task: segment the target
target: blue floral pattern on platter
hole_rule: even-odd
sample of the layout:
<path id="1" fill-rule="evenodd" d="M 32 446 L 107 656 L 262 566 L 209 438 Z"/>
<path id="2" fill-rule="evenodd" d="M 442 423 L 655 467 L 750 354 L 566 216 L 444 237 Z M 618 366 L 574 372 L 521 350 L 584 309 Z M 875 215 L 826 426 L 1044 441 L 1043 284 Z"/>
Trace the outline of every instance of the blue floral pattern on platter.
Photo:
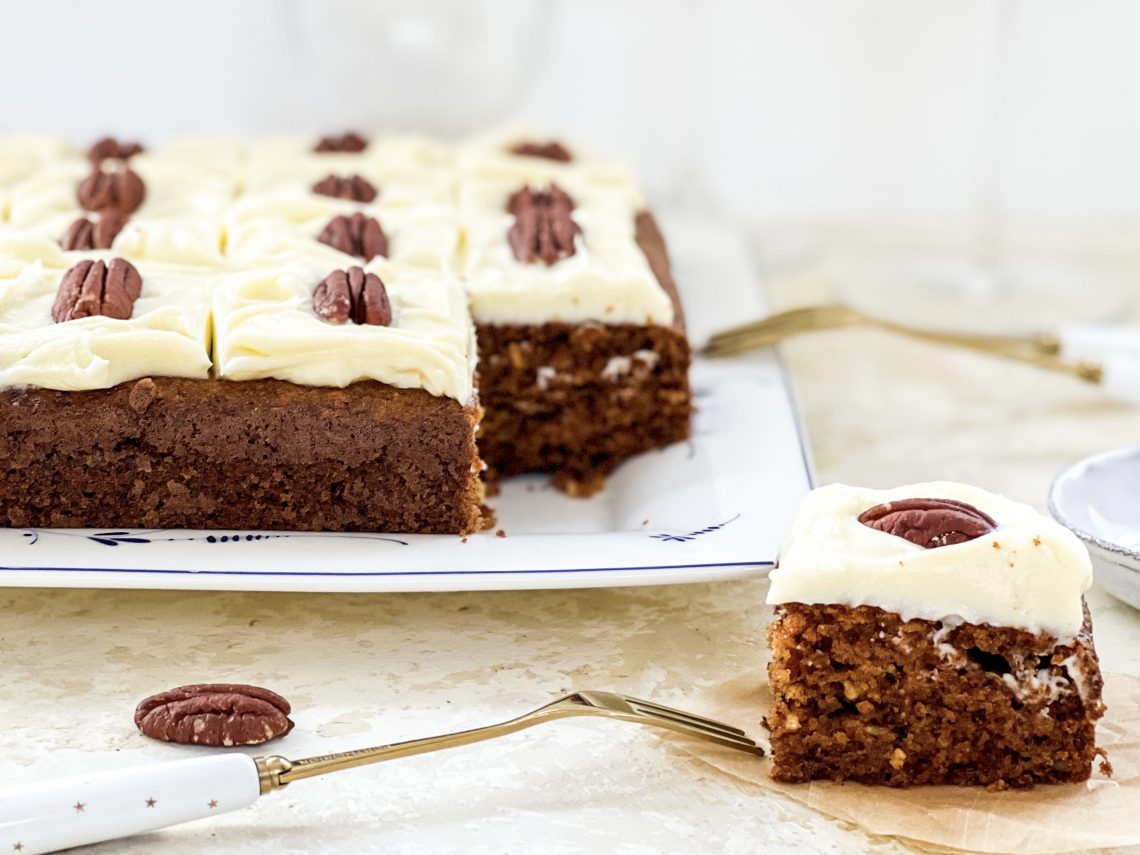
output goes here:
<path id="1" fill-rule="evenodd" d="M 335 537 L 342 539 L 368 540 L 406 546 L 409 542 L 385 535 L 319 532 L 305 533 L 241 533 L 176 536 L 164 536 L 168 530 L 147 530 L 136 532 L 125 530 L 101 532 L 89 534 L 77 531 L 50 529 L 40 530 L 26 530 L 22 534 L 28 545 L 34 545 L 44 536 L 56 536 L 82 538 L 101 545 L 115 547 L 124 544 L 145 544 L 171 542 L 240 543 L 280 539 L 319 538 Z"/>
<path id="2" fill-rule="evenodd" d="M 675 542 L 680 543 L 692 541 L 701 536 L 718 531 L 740 518 L 740 513 L 720 523 L 712 525 L 683 534 L 663 533 L 655 533 L 648 536 L 662 542 Z"/>

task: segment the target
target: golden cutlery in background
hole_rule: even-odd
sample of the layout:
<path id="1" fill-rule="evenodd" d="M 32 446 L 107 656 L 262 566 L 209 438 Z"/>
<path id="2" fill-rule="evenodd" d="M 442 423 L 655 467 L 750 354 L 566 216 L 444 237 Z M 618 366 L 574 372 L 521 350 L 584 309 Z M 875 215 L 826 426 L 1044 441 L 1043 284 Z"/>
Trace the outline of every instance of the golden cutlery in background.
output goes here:
<path id="1" fill-rule="evenodd" d="M 713 335 L 699 353 L 712 357 L 723 357 L 773 345 L 788 338 L 806 333 L 839 329 L 861 325 L 931 343 L 955 347 L 1019 362 L 1054 372 L 1067 374 L 1089 383 L 1102 384 L 1104 377 L 1104 366 L 1097 362 L 1064 360 L 1058 355 L 1061 348 L 1059 338 L 1049 334 L 1026 336 L 998 336 L 923 329 L 876 317 L 841 304 L 826 304 L 794 309 L 774 314 L 764 319 L 728 329 Z"/>

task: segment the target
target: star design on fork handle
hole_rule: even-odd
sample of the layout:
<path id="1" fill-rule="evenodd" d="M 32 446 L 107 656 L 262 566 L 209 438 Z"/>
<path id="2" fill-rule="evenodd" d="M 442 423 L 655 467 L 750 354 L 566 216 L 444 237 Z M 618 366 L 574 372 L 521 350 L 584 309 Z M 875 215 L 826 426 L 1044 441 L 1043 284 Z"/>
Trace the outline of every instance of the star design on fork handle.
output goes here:
<path id="1" fill-rule="evenodd" d="M 156 803 L 156 799 L 152 797 L 145 800 L 146 807 L 151 808 L 155 807 Z"/>
<path id="2" fill-rule="evenodd" d="M 86 804 L 79 801 L 77 801 L 73 807 L 74 811 L 78 813 L 84 812 Z"/>
<path id="3" fill-rule="evenodd" d="M 14 851 L 21 851 L 24 847 L 22 842 L 15 842 L 12 847 Z"/>
<path id="4" fill-rule="evenodd" d="M 208 803 L 208 807 L 212 809 L 217 807 L 218 803 L 216 799 L 211 799 Z"/>

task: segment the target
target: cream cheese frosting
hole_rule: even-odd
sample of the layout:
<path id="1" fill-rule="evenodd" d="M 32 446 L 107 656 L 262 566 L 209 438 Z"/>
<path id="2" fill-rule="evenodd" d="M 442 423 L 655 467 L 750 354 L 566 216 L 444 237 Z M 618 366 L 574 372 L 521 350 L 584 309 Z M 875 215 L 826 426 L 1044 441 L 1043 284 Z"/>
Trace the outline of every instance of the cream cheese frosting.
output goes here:
<path id="1" fill-rule="evenodd" d="M 205 290 L 248 274 L 244 287 L 219 291 L 210 311 L 235 313 L 219 320 L 218 369 L 233 377 L 278 376 L 301 383 L 340 385 L 367 378 L 424 388 L 466 401 L 471 395 L 471 317 L 482 323 L 584 322 L 670 324 L 675 310 L 635 241 L 635 217 L 645 204 L 630 173 L 572 146 L 570 164 L 512 154 L 508 149 L 518 142 L 548 138 L 518 129 L 453 146 L 413 135 L 377 135 L 361 153 L 314 153 L 315 136 L 254 140 L 183 140 L 132 156 L 129 163 L 146 183 L 146 198 L 115 239 L 110 254 L 141 264 L 180 265 L 188 276 L 209 274 Z M 60 253 L 57 242 L 81 211 L 75 189 L 92 168 L 82 153 L 59 141 L 0 139 L 0 156 L 11 151 L 15 179 L 0 191 L 0 277 L 16 282 L 26 266 L 30 279 L 66 269 L 92 253 Z M 358 211 L 378 219 L 389 241 L 389 288 L 418 324 L 384 331 L 352 329 L 330 339 L 328 325 L 312 328 L 308 304 L 312 287 L 330 271 L 360 262 L 315 240 L 330 219 Z M 508 196 L 525 184 L 541 190 L 554 181 L 568 191 L 577 203 L 573 217 L 580 227 L 575 254 L 552 265 L 517 262 L 506 241 L 514 218 L 504 210 Z M 42 363 L 42 384 L 30 355 L 13 361 L 5 385 L 114 384 L 121 373 L 108 368 L 98 381 L 95 355 L 64 358 L 74 376 L 81 361 L 88 366 L 82 378 L 62 379 L 61 369 Z M 328 175 L 362 175 L 378 189 L 378 198 L 368 204 L 313 194 L 311 184 Z M 288 337 L 294 335 L 323 368 L 287 358 Z M 279 287 L 297 267 L 308 268 L 304 292 Z M 279 337 L 262 328 L 257 313 L 287 321 Z M 347 347 L 342 365 L 320 348 Z M 129 356 L 121 374 L 132 374 L 136 360 Z M 278 348 L 261 354 L 252 341 Z M 430 312 L 416 300 L 438 301 Z M 199 362 L 190 358 L 188 370 L 198 372 Z M 463 277 L 464 294 L 451 273 Z M 414 283 L 427 283 L 417 298 Z M 263 300 L 258 289 L 279 297 Z M 86 319 L 92 328 L 104 321 Z"/>
<path id="2" fill-rule="evenodd" d="M 113 252 L 131 258 L 184 265 L 207 272 L 221 267 L 226 262 L 222 252 L 223 227 L 219 217 L 204 215 L 196 217 L 149 217 L 145 215 L 130 218 L 112 244 Z"/>
<path id="3" fill-rule="evenodd" d="M 460 214 L 464 227 L 465 251 L 461 266 L 466 278 L 472 311 L 478 323 L 595 322 L 669 325 L 674 319 L 674 306 L 656 278 L 635 239 L 635 220 L 638 210 L 623 193 L 612 193 L 579 176 L 567 174 L 557 183 L 576 201 L 572 217 L 582 231 L 575 239 L 575 253 L 549 266 L 539 262 L 527 263 L 516 260 L 506 237 L 515 218 L 505 210 L 510 195 L 524 185 L 513 177 L 472 179 L 463 183 L 460 192 Z M 547 184 L 531 182 L 532 189 L 546 189 Z"/>
<path id="4" fill-rule="evenodd" d="M 1083 623 L 1082 596 L 1093 580 L 1087 549 L 1070 531 L 1027 506 L 975 487 L 951 482 L 933 482 L 879 490 L 835 484 L 814 490 L 804 499 L 780 554 L 777 568 L 771 572 L 768 604 L 794 603 L 876 606 L 904 617 L 936 621 L 954 617 L 973 623 L 1045 632 L 1064 639 L 1074 637 Z M 900 537 L 870 528 L 858 521 L 859 514 L 876 505 L 907 498 L 941 498 L 969 503 L 994 519 L 998 526 L 993 532 L 963 543 L 928 549 Z"/>
<path id="5" fill-rule="evenodd" d="M 157 161 L 178 165 L 227 178 L 235 185 L 239 185 L 249 159 L 251 143 L 247 140 L 235 137 L 218 136 L 214 137 L 189 137 L 173 140 L 147 152 L 148 157 Z"/>
<path id="6" fill-rule="evenodd" d="M 330 271 L 324 254 L 223 276 L 214 292 L 215 362 L 219 377 L 235 380 L 274 378 L 305 385 L 343 387 L 360 380 L 374 380 L 401 388 L 422 388 L 434 395 L 445 395 L 465 404 L 472 399 L 475 356 L 474 335 L 460 283 L 449 276 L 376 258 L 363 268 L 378 275 L 386 287 L 394 316 L 389 326 L 334 324 L 321 320 L 312 309 L 312 292 Z"/>
<path id="7" fill-rule="evenodd" d="M 224 219 L 227 258 L 240 262 L 279 258 L 296 254 L 324 250 L 335 253 L 341 266 L 361 263 L 319 242 L 317 238 L 330 220 L 339 215 L 350 216 L 357 212 L 376 219 L 388 238 L 389 246 L 388 259 L 397 262 L 441 271 L 452 270 L 459 243 L 459 229 L 456 216 L 450 207 L 428 203 L 414 208 L 384 203 L 368 205 L 327 197 L 300 190 L 248 194 L 231 208 Z"/>
<path id="8" fill-rule="evenodd" d="M 73 149 L 63 140 L 55 137 L 30 135 L 0 137 L 0 187 L 25 179 L 48 165 L 74 155 Z"/>
<path id="9" fill-rule="evenodd" d="M 619 163 L 605 160 L 575 144 L 569 144 L 531 128 L 519 125 L 503 128 L 473 137 L 456 147 L 454 158 L 457 172 L 463 178 L 498 178 L 519 185 L 585 181 L 620 197 L 629 205 L 639 210 L 646 206 L 633 172 Z M 513 153 L 512 149 L 521 144 L 530 142 L 545 143 L 558 140 L 573 158 L 567 162 Z"/>
<path id="10" fill-rule="evenodd" d="M 210 216 L 155 217 L 137 214 L 129 218 L 111 244 L 114 254 L 133 259 L 183 265 L 194 268 L 214 269 L 224 265 L 223 246 L 223 226 L 220 217 Z M 57 244 L 74 220 L 81 216 L 91 216 L 78 210 L 58 212 L 18 228 L 0 229 L 0 239 L 22 235 L 34 240 Z"/>
<path id="11" fill-rule="evenodd" d="M 94 316 L 54 324 L 50 315 L 61 279 L 69 266 L 64 253 L 44 250 L 37 259 L 23 264 L 13 276 L 13 268 L 0 264 L 0 388 L 28 385 L 67 391 L 99 389 L 147 376 L 208 378 L 210 370 L 209 340 L 210 312 L 209 283 L 201 277 L 172 267 L 133 261 L 144 282 L 130 319 L 123 320 Z M 111 257 L 92 253 L 85 257 Z"/>
<path id="12" fill-rule="evenodd" d="M 130 166 L 146 184 L 146 197 L 136 213 L 140 217 L 181 218 L 219 214 L 232 200 L 237 190 L 237 183 L 223 174 L 205 169 L 197 169 L 188 164 L 141 153 L 130 160 Z M 85 213 L 79 206 L 76 196 L 76 187 L 90 172 L 92 167 L 85 159 L 75 157 L 54 163 L 11 187 L 9 194 L 8 221 L 14 227 L 33 227 L 49 219 L 65 216 L 75 217 Z"/>
<path id="13" fill-rule="evenodd" d="M 273 192 L 292 189 L 305 190 L 329 174 L 340 176 L 359 175 L 373 185 L 378 195 L 377 201 L 387 205 L 417 206 L 427 202 L 438 204 L 451 203 L 454 191 L 454 176 L 450 166 L 450 154 L 445 147 L 423 137 L 394 135 L 374 138 L 363 152 L 354 153 L 336 152 L 316 153 L 311 150 L 316 140 L 311 137 L 292 137 L 260 140 L 251 144 L 242 182 L 244 193 Z"/>

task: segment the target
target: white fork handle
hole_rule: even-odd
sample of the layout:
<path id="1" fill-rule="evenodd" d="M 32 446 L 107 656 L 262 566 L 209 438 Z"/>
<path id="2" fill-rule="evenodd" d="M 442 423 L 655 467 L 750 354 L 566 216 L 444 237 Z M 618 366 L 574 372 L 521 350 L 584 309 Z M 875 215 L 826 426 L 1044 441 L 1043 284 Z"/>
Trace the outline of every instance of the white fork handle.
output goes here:
<path id="1" fill-rule="evenodd" d="M 16 786 L 0 790 L 0 853 L 31 855 L 133 835 L 245 807 L 256 801 L 259 795 L 258 771 L 254 759 L 243 754 L 219 754 Z"/>
<path id="2" fill-rule="evenodd" d="M 1076 360 L 1102 361 L 1115 357 L 1140 359 L 1140 329 L 1128 326 L 1094 324 L 1070 325 L 1056 331 L 1061 344 L 1061 354 L 1065 359 Z"/>

